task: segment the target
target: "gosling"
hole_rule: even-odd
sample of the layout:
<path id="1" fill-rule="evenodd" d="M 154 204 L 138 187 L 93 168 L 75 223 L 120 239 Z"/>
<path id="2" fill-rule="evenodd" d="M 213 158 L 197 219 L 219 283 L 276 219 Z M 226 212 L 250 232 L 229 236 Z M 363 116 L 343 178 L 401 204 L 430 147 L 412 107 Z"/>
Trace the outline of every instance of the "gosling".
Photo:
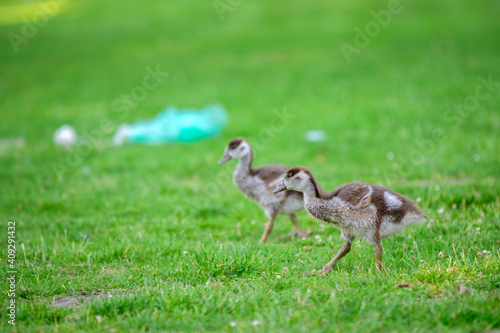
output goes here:
<path id="1" fill-rule="evenodd" d="M 411 199 L 385 188 L 356 181 L 342 185 L 327 194 L 322 194 L 314 177 L 308 169 L 296 166 L 287 170 L 281 183 L 274 189 L 273 193 L 279 193 L 286 190 L 303 191 L 305 208 L 311 217 L 336 225 L 341 230 L 341 234 L 345 241 L 342 247 L 329 263 L 324 266 L 318 273 L 322 274 L 331 272 L 334 266 L 350 251 L 353 240 L 358 237 L 374 245 L 373 251 L 377 269 L 383 271 L 382 260 L 383 249 L 380 241 L 384 238 L 400 232 L 410 225 L 423 222 L 427 217 Z M 314 269 L 311 273 L 315 273 Z"/>
<path id="2" fill-rule="evenodd" d="M 232 159 L 239 159 L 238 163 L 233 174 L 233 180 L 236 185 L 246 197 L 256 202 L 264 211 L 268 219 L 264 232 L 260 240 L 261 243 L 265 243 L 273 228 L 275 219 L 278 214 L 287 214 L 295 227 L 297 236 L 302 237 L 310 236 L 311 232 L 303 231 L 300 227 L 296 217 L 295 212 L 300 211 L 304 208 L 303 194 L 296 191 L 290 191 L 273 196 L 273 189 L 281 180 L 288 167 L 281 165 L 270 165 L 261 167 L 257 169 L 252 169 L 253 153 L 250 144 L 244 138 L 237 138 L 230 141 L 226 147 L 224 154 L 218 163 L 222 164 Z"/>

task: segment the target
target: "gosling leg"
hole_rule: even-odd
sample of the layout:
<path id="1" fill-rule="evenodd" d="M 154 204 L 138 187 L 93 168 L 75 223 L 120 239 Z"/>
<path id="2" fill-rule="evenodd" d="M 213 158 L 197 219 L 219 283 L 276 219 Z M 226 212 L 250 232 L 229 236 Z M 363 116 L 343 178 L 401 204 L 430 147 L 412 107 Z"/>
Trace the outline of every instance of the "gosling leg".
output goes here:
<path id="1" fill-rule="evenodd" d="M 274 225 L 274 221 L 276 217 L 277 213 L 275 213 L 271 215 L 271 216 L 265 227 L 265 230 L 260 240 L 261 243 L 265 243 L 267 241 L 268 237 L 272 230 Z"/>
<path id="2" fill-rule="evenodd" d="M 299 223 L 298 223 L 296 215 L 293 213 L 291 214 L 289 214 L 290 219 L 295 227 L 296 231 L 296 233 L 299 238 L 306 237 L 312 234 L 312 232 L 310 231 L 303 231 L 300 227 Z"/>
<path id="3" fill-rule="evenodd" d="M 334 266 L 350 251 L 352 243 L 352 240 L 348 241 L 346 240 L 345 242 L 330 262 L 323 267 L 324 268 L 317 273 L 324 274 L 331 272 Z"/>
<path id="4" fill-rule="evenodd" d="M 373 251 L 376 263 L 377 270 L 381 272 L 384 270 L 382 264 L 383 249 L 380 243 L 378 243 L 374 245 Z"/>

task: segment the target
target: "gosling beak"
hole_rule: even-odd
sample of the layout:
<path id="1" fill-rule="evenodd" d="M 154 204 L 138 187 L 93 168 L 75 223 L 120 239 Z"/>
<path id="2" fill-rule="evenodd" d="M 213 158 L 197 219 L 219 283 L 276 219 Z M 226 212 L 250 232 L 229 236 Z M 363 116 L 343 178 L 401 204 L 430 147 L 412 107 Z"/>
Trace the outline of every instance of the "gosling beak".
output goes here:
<path id="1" fill-rule="evenodd" d="M 224 163 L 231 159 L 232 158 L 228 155 L 224 155 L 218 162 L 219 165 Z"/>
<path id="2" fill-rule="evenodd" d="M 282 181 L 273 191 L 274 194 L 281 192 L 285 190 L 287 190 L 287 188 Z"/>

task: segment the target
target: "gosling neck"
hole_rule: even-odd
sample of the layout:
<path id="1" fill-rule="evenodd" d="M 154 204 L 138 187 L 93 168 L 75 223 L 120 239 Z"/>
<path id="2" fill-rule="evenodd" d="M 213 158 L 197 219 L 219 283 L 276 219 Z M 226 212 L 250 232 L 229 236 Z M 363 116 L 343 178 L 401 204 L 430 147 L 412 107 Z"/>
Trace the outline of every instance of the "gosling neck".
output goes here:
<path id="1" fill-rule="evenodd" d="M 307 184 L 302 190 L 305 199 L 310 200 L 319 200 L 321 199 L 320 196 L 317 186 L 316 182 L 312 180 L 310 180 Z"/>
<path id="2" fill-rule="evenodd" d="M 253 160 L 253 153 L 251 150 L 250 153 L 240 158 L 236 167 L 235 172 L 235 173 L 244 174 L 251 174 L 251 167 Z"/>
<path id="3" fill-rule="evenodd" d="M 304 197 L 308 199 L 309 200 L 321 200 L 322 198 L 322 192 L 320 192 L 318 184 L 315 178 L 309 172 L 309 181 L 307 182 L 303 191 L 304 195 Z"/>

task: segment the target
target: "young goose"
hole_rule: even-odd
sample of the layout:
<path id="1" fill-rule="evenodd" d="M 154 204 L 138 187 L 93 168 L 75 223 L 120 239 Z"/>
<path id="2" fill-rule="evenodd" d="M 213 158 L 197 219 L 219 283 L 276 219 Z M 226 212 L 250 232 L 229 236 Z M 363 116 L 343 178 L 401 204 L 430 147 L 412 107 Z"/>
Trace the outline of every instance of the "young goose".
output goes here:
<path id="1" fill-rule="evenodd" d="M 298 237 L 304 237 L 312 234 L 302 230 L 299 225 L 295 214 L 294 213 L 303 209 L 303 194 L 295 191 L 291 191 L 277 195 L 273 195 L 272 190 L 281 180 L 287 168 L 282 165 L 270 165 L 261 167 L 257 169 L 252 169 L 253 153 L 250 145 L 244 138 L 238 138 L 230 141 L 226 147 L 224 154 L 218 163 L 222 164 L 232 159 L 240 159 L 233 174 L 233 178 L 234 182 L 244 195 L 258 204 L 264 211 L 269 220 L 266 225 L 264 233 L 261 238 L 260 242 L 266 242 L 269 235 L 274 225 L 274 220 L 278 214 L 288 214 L 295 227 Z"/>
<path id="2" fill-rule="evenodd" d="M 317 183 L 310 171 L 302 167 L 293 167 L 287 170 L 282 181 L 272 193 L 278 193 L 285 190 L 292 190 L 304 192 L 304 205 L 309 215 L 316 219 L 331 223 L 339 227 L 345 242 L 336 255 L 319 273 L 327 273 L 350 251 L 352 243 L 355 237 L 359 237 L 374 245 L 374 253 L 377 269 L 382 271 L 382 247 L 380 243 L 381 239 L 400 232 L 407 226 L 424 221 L 427 217 L 414 202 L 402 195 L 385 188 L 360 182 L 352 182 L 340 186 L 328 194 L 323 194 L 318 189 Z"/>

